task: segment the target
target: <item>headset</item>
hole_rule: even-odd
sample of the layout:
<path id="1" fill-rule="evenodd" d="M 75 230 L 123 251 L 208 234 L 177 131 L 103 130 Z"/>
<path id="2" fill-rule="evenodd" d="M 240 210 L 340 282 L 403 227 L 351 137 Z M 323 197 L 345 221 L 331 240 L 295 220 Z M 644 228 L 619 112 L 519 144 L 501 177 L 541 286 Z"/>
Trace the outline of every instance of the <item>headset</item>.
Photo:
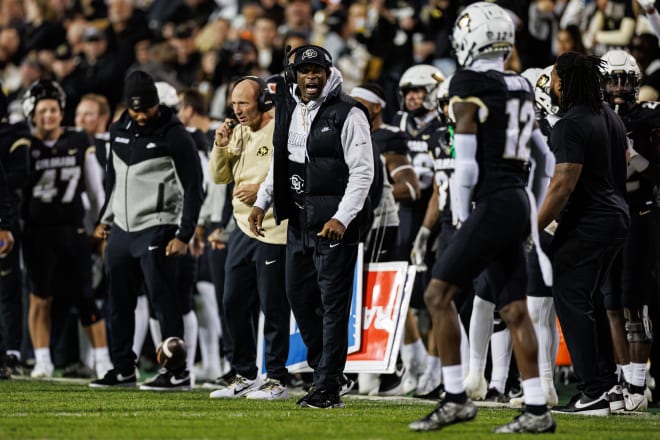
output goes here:
<path id="1" fill-rule="evenodd" d="M 294 54 L 294 60 L 295 62 L 295 56 L 298 52 L 309 49 L 319 50 L 325 55 L 323 59 L 327 62 L 325 67 L 329 70 L 332 66 L 332 58 L 329 52 L 325 49 L 319 46 L 313 45 L 304 45 L 298 47 L 294 49 L 291 49 L 291 46 L 287 46 L 285 51 L 286 55 L 284 59 L 284 75 L 286 84 L 291 84 L 296 83 L 296 72 L 294 66 L 294 62 L 289 61 Z"/>
<path id="2" fill-rule="evenodd" d="M 235 88 L 237 84 L 241 82 L 246 80 L 250 80 L 255 82 L 259 85 L 260 89 L 260 93 L 258 97 L 257 104 L 258 110 L 262 113 L 266 112 L 272 108 L 274 104 L 269 88 L 266 82 L 262 79 L 256 76 L 250 75 L 248 76 L 244 76 L 239 79 L 235 82 L 233 87 Z"/>

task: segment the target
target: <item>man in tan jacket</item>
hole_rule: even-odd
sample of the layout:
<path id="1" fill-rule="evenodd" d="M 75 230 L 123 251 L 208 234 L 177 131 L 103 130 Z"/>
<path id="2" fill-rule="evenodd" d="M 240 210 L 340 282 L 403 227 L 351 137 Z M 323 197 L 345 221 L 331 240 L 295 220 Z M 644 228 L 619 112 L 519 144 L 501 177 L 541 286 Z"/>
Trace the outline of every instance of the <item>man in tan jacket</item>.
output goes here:
<path id="1" fill-rule="evenodd" d="M 274 121 L 271 111 L 273 104 L 266 83 L 258 77 L 248 76 L 236 81 L 231 96 L 231 103 L 236 119 L 228 118 L 216 131 L 210 162 L 210 176 L 215 183 L 234 183 L 233 202 L 234 216 L 238 227 L 229 237 L 223 303 L 227 324 L 234 346 L 232 365 L 237 374 L 226 388 L 222 388 L 211 393 L 210 398 L 234 398 L 244 396 L 248 398 L 270 400 L 287 398 L 286 378 L 288 373 L 285 364 L 288 356 L 289 340 L 290 310 L 285 291 L 286 222 L 276 225 L 271 209 L 266 213 L 263 225 L 269 232 L 267 236 L 257 237 L 251 234 L 248 219 L 260 185 L 268 173 L 273 154 L 273 140 Z M 264 313 L 265 359 L 267 379 L 261 384 L 256 364 L 256 321 L 258 303 Z"/>

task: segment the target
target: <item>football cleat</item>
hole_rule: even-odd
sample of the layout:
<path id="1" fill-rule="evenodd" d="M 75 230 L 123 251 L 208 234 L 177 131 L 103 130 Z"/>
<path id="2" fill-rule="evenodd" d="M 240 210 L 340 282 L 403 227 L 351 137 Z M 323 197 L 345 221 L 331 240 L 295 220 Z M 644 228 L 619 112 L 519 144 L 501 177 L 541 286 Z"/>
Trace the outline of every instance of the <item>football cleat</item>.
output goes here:
<path id="1" fill-rule="evenodd" d="M 509 423 L 494 429 L 493 432 L 498 433 L 553 433 L 556 429 L 556 423 L 551 413 L 548 411 L 541 415 L 535 415 L 528 412 L 524 412 L 515 418 Z"/>
<path id="2" fill-rule="evenodd" d="M 449 425 L 457 423 L 470 421 L 474 419 L 477 413 L 477 408 L 469 398 L 466 402 L 461 404 L 445 400 L 441 401 L 433 411 L 421 419 L 414 421 L 409 424 L 409 429 L 413 431 L 428 431 L 437 430 Z"/>

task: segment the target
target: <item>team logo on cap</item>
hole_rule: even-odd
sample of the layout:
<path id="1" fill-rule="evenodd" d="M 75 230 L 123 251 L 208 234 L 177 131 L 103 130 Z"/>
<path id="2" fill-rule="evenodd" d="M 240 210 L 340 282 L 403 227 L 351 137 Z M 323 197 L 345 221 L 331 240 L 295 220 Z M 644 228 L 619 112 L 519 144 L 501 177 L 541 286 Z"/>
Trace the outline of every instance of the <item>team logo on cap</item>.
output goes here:
<path id="1" fill-rule="evenodd" d="M 141 98 L 138 96 L 134 97 L 131 97 L 131 107 L 134 108 L 139 108 L 141 105 Z"/>
<path id="2" fill-rule="evenodd" d="M 317 51 L 311 48 L 304 51 L 301 58 L 304 62 L 304 60 L 310 58 L 312 59 L 317 57 L 318 55 Z"/>

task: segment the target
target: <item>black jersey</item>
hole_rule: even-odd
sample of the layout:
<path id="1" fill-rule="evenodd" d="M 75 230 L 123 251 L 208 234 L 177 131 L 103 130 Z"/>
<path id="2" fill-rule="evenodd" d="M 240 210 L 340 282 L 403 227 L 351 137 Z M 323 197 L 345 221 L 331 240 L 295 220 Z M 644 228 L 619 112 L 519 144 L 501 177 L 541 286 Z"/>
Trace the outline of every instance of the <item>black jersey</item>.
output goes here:
<path id="1" fill-rule="evenodd" d="M 628 206 L 626 202 L 626 163 L 625 152 L 627 147 L 626 130 L 621 120 L 607 104 L 603 103 L 600 112 L 595 112 L 585 105 L 575 105 L 565 113 L 553 128 L 550 139 L 550 145 L 555 155 L 557 164 L 567 163 L 582 164 L 582 169 L 575 187 L 561 214 L 561 218 L 553 243 L 561 240 L 568 232 L 575 231 L 583 239 L 600 242 L 607 242 L 626 237 L 629 223 Z"/>
<path id="2" fill-rule="evenodd" d="M 433 160 L 430 153 L 437 146 L 443 142 L 446 136 L 446 126 L 436 115 L 430 116 L 430 121 L 420 128 L 418 128 L 414 118 L 408 113 L 399 111 L 392 120 L 392 125 L 398 126 L 401 130 L 406 132 L 409 137 L 407 144 L 413 167 L 418 178 L 421 191 L 423 195 L 423 200 L 425 194 L 430 195 L 433 184 L 434 171 Z"/>
<path id="3" fill-rule="evenodd" d="M 81 195 L 84 189 L 84 167 L 86 155 L 94 151 L 93 141 L 86 133 L 68 129 L 64 129 L 63 133 L 52 146 L 48 146 L 40 140 L 33 139 L 31 154 L 32 159 L 30 180 L 26 193 L 26 202 L 24 206 L 24 219 L 30 225 L 59 226 L 82 226 L 85 213 Z"/>
<path id="4" fill-rule="evenodd" d="M 453 150 L 453 141 L 452 137 L 453 129 L 449 131 L 449 126 L 444 140 L 440 144 L 436 145 L 431 153 L 433 158 L 435 175 L 435 179 L 438 189 L 438 208 L 441 213 L 441 223 L 452 223 L 452 217 L 449 187 L 450 178 L 455 168 L 455 160 Z"/>
<path id="5" fill-rule="evenodd" d="M 2 122 L 0 126 L 0 227 L 5 228 L 12 224 L 18 217 L 17 207 L 19 203 L 19 190 L 24 187 L 29 175 L 29 158 L 28 154 L 31 141 L 31 137 L 26 125 L 20 124 L 10 124 Z"/>
<path id="6" fill-rule="evenodd" d="M 96 157 L 105 174 L 105 172 L 107 165 L 108 157 L 110 149 L 110 141 L 109 132 L 106 132 L 94 135 L 93 141 L 95 148 Z"/>
<path id="7" fill-rule="evenodd" d="M 645 102 L 640 104 L 636 104 L 630 112 L 621 116 L 626 127 L 628 136 L 633 141 L 633 148 L 642 156 L 652 162 L 656 162 L 658 159 L 651 141 L 653 131 L 660 128 L 660 102 Z M 631 211 L 647 212 L 653 204 L 655 198 L 654 183 L 642 177 L 640 173 L 635 172 L 627 179 L 628 200 Z"/>
<path id="8" fill-rule="evenodd" d="M 534 96 L 530 83 L 520 75 L 495 71 L 479 72 L 464 68 L 452 77 L 450 88 L 451 103 L 465 101 L 479 104 L 479 127 L 477 135 L 477 150 L 476 157 L 479 167 L 479 177 L 473 196 L 475 201 L 496 191 L 508 188 L 523 187 L 527 184 L 529 174 L 530 140 L 535 119 Z"/>

